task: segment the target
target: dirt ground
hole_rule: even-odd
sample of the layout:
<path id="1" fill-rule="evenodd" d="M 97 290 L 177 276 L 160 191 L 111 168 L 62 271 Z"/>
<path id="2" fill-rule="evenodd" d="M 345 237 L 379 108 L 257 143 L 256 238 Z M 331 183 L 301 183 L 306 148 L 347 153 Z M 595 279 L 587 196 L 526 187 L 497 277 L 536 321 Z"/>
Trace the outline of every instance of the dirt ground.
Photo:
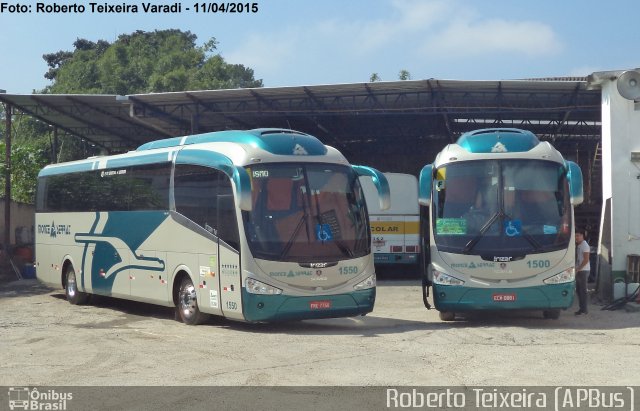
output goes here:
<path id="1" fill-rule="evenodd" d="M 66 302 L 62 290 L 48 290 L 32 279 L 0 284 L 0 386 L 29 385 L 168 385 L 295 386 L 332 385 L 361 386 L 426 385 L 637 385 L 640 341 L 640 314 L 624 311 L 601 311 L 599 306 L 591 304 L 589 316 L 574 316 L 575 307 L 562 313 L 559 320 L 544 320 L 540 312 L 524 312 L 504 314 L 481 314 L 454 322 L 441 322 L 435 310 L 427 311 L 422 304 L 418 280 L 388 280 L 380 282 L 374 311 L 365 317 L 294 322 L 279 324 L 245 324 L 219 319 L 200 326 L 186 326 L 174 320 L 173 311 L 166 308 L 108 298 L 97 298 L 88 306 L 73 306 Z"/>

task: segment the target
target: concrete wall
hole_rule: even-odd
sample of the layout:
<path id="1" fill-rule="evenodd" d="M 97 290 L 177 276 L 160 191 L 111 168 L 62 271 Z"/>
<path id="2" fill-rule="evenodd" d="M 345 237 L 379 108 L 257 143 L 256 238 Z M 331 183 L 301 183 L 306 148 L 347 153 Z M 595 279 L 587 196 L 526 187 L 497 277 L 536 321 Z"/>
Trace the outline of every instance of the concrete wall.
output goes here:
<path id="1" fill-rule="evenodd" d="M 35 219 L 34 215 L 35 211 L 35 207 L 34 205 L 11 202 L 11 243 L 14 244 L 33 243 L 33 238 Z M 4 200 L 0 200 L 0 232 L 2 235 L 0 238 L 0 243 L 3 242 L 5 229 L 4 220 L 5 204 Z M 16 239 L 16 229 L 20 230 Z"/>
<path id="2" fill-rule="evenodd" d="M 611 258 L 611 269 L 613 278 L 623 278 L 627 267 L 627 254 L 640 254 L 640 163 L 631 161 L 631 152 L 640 152 L 640 105 L 621 96 L 617 89 L 616 77 L 602 82 L 602 124 L 603 184 L 603 201 L 610 199 L 611 211 L 609 216 L 603 215 L 603 221 L 610 218 L 610 250 L 598 250 L 603 254 L 609 254 Z M 602 241 L 603 234 L 601 231 L 601 247 L 607 241 Z"/>

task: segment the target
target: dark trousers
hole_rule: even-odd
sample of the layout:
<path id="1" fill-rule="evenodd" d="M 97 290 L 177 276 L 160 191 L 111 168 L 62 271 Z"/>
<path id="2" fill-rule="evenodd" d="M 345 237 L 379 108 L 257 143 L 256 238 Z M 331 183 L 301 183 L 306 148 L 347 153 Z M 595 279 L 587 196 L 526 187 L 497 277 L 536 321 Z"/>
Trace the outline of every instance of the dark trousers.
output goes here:
<path id="1" fill-rule="evenodd" d="M 580 271 L 576 273 L 576 290 L 578 298 L 579 306 L 579 310 L 587 314 L 587 284 L 589 273 L 589 271 Z"/>

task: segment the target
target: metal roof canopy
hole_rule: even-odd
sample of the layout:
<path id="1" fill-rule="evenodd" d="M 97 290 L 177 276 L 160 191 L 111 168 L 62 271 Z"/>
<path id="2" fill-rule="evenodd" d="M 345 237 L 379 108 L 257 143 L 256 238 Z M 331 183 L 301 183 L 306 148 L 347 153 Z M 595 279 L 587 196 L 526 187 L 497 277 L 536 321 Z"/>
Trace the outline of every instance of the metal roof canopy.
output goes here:
<path id="1" fill-rule="evenodd" d="M 599 90 L 586 90 L 586 81 L 575 79 L 564 81 L 518 80 L 500 81 L 465 81 L 428 79 L 424 80 L 265 88 L 175 92 L 121 96 L 107 95 L 0 94 L 0 100 L 65 132 L 104 148 L 111 153 L 127 151 L 147 142 L 163 138 L 228 129 L 247 129 L 265 127 L 281 127 L 299 130 L 315 135 L 327 144 L 333 145 L 347 154 L 359 151 L 363 143 L 388 143 L 403 140 L 417 142 L 428 140 L 441 140 L 434 152 L 463 132 L 479 128 L 498 125 L 523 127 L 553 142 L 600 140 L 601 103 Z"/>
<path id="2" fill-rule="evenodd" d="M 424 80 L 265 88 L 176 92 L 121 96 L 103 95 L 4 94 L 0 89 L 0 101 L 12 110 L 5 120 L 10 125 L 11 114 L 17 110 L 33 116 L 54 127 L 54 138 L 60 130 L 115 153 L 128 151 L 153 140 L 227 129 L 288 128 L 306 132 L 339 149 L 350 161 L 374 165 L 381 170 L 417 174 L 422 165 L 431 162 L 442 148 L 466 131 L 495 126 L 524 128 L 551 142 L 564 154 L 577 161 L 586 173 L 588 208 L 582 207 L 585 221 L 599 219 L 601 188 L 598 183 L 600 171 L 601 111 L 601 90 L 588 90 L 586 78 L 552 78 L 546 79 L 493 81 Z M 10 182 L 5 188 L 5 196 L 10 197 Z M 9 228 L 9 214 L 5 211 L 5 222 Z"/>

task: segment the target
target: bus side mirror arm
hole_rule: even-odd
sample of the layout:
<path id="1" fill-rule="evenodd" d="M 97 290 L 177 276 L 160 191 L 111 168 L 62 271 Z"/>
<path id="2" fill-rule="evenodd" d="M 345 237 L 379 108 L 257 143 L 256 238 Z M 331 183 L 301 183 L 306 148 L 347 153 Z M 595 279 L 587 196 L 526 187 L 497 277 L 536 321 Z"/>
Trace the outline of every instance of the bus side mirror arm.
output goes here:
<path id="1" fill-rule="evenodd" d="M 574 162 L 570 161 L 566 161 L 567 172 L 567 176 L 569 184 L 571 204 L 575 206 L 582 204 L 584 196 L 583 191 L 583 179 L 581 170 L 578 164 Z"/>
<path id="2" fill-rule="evenodd" d="M 372 177 L 373 183 L 378 191 L 379 205 L 380 210 L 386 210 L 390 209 L 391 201 L 389 184 L 383 173 L 371 167 L 353 165 L 352 167 L 358 176 L 367 176 Z"/>
<path id="3" fill-rule="evenodd" d="M 244 211 L 251 211 L 252 206 L 251 182 L 247 171 L 243 167 L 235 166 L 233 172 L 233 178 L 236 188 L 239 208 Z"/>
<path id="4" fill-rule="evenodd" d="M 433 165 L 429 164 L 423 167 L 420 173 L 419 180 L 419 203 L 420 205 L 429 207 L 431 200 L 431 189 L 432 183 Z"/>

